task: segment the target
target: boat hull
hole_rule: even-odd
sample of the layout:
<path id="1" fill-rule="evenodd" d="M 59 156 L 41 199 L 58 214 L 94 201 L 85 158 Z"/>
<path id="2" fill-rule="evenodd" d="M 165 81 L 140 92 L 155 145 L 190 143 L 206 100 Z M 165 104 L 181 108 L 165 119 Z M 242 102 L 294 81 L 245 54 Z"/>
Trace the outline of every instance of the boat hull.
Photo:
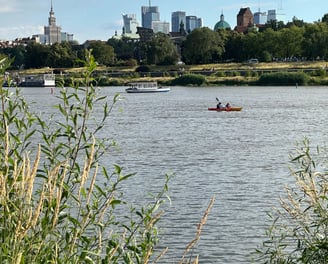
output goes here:
<path id="1" fill-rule="evenodd" d="M 215 111 L 220 112 L 224 111 L 222 112 L 226 111 L 224 112 L 237 111 L 241 111 L 242 109 L 242 107 L 231 107 L 227 108 L 225 107 L 223 108 L 208 108 L 209 111 Z"/>
<path id="2" fill-rule="evenodd" d="M 153 89 L 143 88 L 127 88 L 126 91 L 128 93 L 153 93 L 162 92 L 166 92 L 170 91 L 170 88 L 157 88 Z"/>
<path id="3" fill-rule="evenodd" d="M 42 75 L 36 75 L 24 76 L 20 82 L 18 86 L 23 87 L 55 87 L 55 75 L 51 74 L 44 74 Z"/>

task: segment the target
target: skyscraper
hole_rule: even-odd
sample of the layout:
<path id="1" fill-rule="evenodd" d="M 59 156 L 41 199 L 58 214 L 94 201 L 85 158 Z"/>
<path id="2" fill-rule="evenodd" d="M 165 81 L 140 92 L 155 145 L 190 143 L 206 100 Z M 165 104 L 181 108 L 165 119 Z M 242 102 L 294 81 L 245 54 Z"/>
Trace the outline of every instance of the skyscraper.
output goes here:
<path id="1" fill-rule="evenodd" d="M 198 16 L 186 16 L 186 31 L 189 33 L 193 31 L 193 30 L 197 28 L 201 28 L 202 26 L 202 19 L 197 17 Z"/>
<path id="2" fill-rule="evenodd" d="M 277 13 L 276 10 L 268 10 L 268 14 L 267 19 L 268 22 L 273 21 L 284 21 L 285 19 L 285 15 L 282 13 Z"/>
<path id="3" fill-rule="evenodd" d="M 267 23 L 267 17 L 268 17 L 266 13 L 264 12 L 260 12 L 260 9 L 259 11 L 254 13 L 254 24 L 259 25 L 263 25 Z"/>
<path id="4" fill-rule="evenodd" d="M 137 27 L 139 26 L 137 21 L 136 19 L 136 15 L 134 14 L 122 14 L 123 20 L 123 25 L 124 23 L 123 29 L 123 33 L 124 35 L 135 34 L 137 33 Z"/>
<path id="5" fill-rule="evenodd" d="M 155 21 L 160 21 L 160 14 L 157 6 L 143 6 L 141 7 L 142 17 L 142 27 L 152 29 L 152 22 Z"/>
<path id="6" fill-rule="evenodd" d="M 186 13 L 182 11 L 175 11 L 177 12 L 173 12 L 171 18 L 171 23 L 172 27 L 171 31 L 174 32 L 180 32 L 180 24 L 183 23 L 184 27 L 185 30 L 186 28 Z"/>
<path id="7" fill-rule="evenodd" d="M 44 34 L 46 37 L 46 42 L 49 44 L 60 43 L 61 41 L 61 27 L 57 26 L 56 23 L 56 17 L 55 19 L 52 2 L 51 0 L 51 8 L 49 14 L 48 22 L 48 26 L 44 26 Z"/>

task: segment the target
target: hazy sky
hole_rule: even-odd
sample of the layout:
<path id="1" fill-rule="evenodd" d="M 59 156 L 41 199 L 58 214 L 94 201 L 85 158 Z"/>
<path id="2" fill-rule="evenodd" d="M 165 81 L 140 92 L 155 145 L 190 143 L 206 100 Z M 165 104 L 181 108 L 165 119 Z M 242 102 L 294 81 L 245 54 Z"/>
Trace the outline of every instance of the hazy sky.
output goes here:
<path id="1" fill-rule="evenodd" d="M 236 26 L 236 17 L 241 7 L 250 7 L 253 13 L 258 11 L 259 9 L 264 12 L 270 9 L 275 9 L 279 12 L 285 14 L 285 22 L 291 21 L 294 16 L 307 22 L 319 21 L 328 10 L 327 0 L 266 0 L 231 0 L 227 1 L 221 0 L 152 0 L 151 5 L 159 7 L 161 21 L 165 21 L 171 23 L 171 13 L 175 11 L 185 11 L 187 15 L 194 15 L 203 19 L 203 25 L 212 29 L 220 17 L 222 11 L 226 20 L 232 28 Z M 139 22 L 141 25 L 141 6 L 149 6 L 149 0 L 52 0 L 54 10 L 57 24 L 62 27 L 62 31 L 74 34 L 74 38 L 81 43 L 89 39 L 106 40 L 115 34 L 115 29 L 120 35 L 122 27 L 122 13 L 129 14 L 136 14 Z M 35 34 L 43 34 L 43 29 L 44 25 L 48 25 L 48 20 L 51 4 L 51 0 L 0 0 L 0 40 L 12 40 L 18 37 L 29 37 Z"/>

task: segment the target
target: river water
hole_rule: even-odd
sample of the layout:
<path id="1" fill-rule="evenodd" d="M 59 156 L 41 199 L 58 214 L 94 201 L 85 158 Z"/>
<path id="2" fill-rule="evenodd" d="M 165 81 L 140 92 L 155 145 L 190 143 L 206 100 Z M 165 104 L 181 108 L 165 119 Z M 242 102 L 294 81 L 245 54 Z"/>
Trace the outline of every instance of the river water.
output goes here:
<path id="1" fill-rule="evenodd" d="M 115 139 L 120 148 L 108 154 L 106 162 L 109 167 L 114 163 L 123 166 L 126 173 L 136 172 L 136 176 L 128 182 L 126 188 L 135 201 L 146 199 L 147 193 L 159 191 L 163 185 L 166 173 L 175 173 L 169 184 L 169 193 L 172 203 L 165 206 L 166 211 L 159 225 L 162 238 L 161 247 L 167 246 L 169 250 L 159 263 L 177 263 L 187 245 L 195 236 L 197 226 L 211 198 L 215 195 L 215 202 L 194 252 L 199 255 L 199 263 L 252 263 L 250 254 L 263 240 L 267 217 L 266 213 L 274 206 L 278 205 L 279 196 L 284 195 L 284 185 L 293 182 L 288 170 L 290 154 L 294 153 L 296 143 L 308 137 L 313 146 L 325 146 L 327 138 L 328 89 L 323 87 L 172 87 L 170 92 L 153 94 L 126 94 L 123 87 L 105 87 L 101 92 L 113 97 L 115 93 L 121 93 L 123 99 L 117 103 L 106 127 L 104 136 Z M 50 105 L 54 101 L 48 89 L 30 88 L 22 90 L 27 99 L 35 101 L 42 111 L 53 111 Z M 216 105 L 216 96 L 224 103 L 229 101 L 233 106 L 243 106 L 242 112 L 213 112 L 206 109 Z"/>

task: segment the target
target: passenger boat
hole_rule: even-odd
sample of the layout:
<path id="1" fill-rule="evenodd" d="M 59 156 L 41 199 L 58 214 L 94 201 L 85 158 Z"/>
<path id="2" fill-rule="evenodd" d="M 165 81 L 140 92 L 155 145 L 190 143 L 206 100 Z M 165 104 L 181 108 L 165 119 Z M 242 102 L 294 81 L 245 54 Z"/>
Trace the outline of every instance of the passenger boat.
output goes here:
<path id="1" fill-rule="evenodd" d="M 242 107 L 228 107 L 220 108 L 214 107 L 216 108 L 208 108 L 209 111 L 217 111 L 219 112 L 224 111 L 228 111 L 226 112 L 231 111 L 241 111 L 242 109 Z"/>
<path id="2" fill-rule="evenodd" d="M 158 82 L 131 82 L 133 83 L 129 83 L 129 88 L 128 88 L 124 90 L 128 93 L 149 93 L 162 92 L 166 92 L 170 91 L 170 88 L 168 87 L 159 87 L 157 83 Z"/>
<path id="3" fill-rule="evenodd" d="M 22 77 L 18 85 L 22 87 L 55 87 L 55 75 L 53 74 L 44 74 L 40 75 L 30 75 Z"/>

